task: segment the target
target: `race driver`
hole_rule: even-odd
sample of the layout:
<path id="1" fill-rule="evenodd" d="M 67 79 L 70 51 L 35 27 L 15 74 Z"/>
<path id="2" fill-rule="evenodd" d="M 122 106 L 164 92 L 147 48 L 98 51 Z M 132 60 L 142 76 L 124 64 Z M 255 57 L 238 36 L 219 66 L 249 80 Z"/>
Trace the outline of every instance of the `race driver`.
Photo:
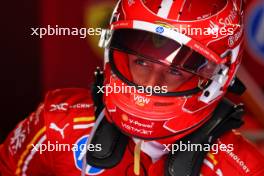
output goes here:
<path id="1" fill-rule="evenodd" d="M 72 175 L 131 176 L 137 175 L 144 176 L 184 176 L 188 175 L 221 176 L 239 175 L 260 176 L 264 175 L 264 158 L 255 148 L 234 130 L 242 125 L 241 115 L 244 109 L 239 105 L 234 105 L 223 97 L 227 91 L 232 89 L 236 83 L 235 74 L 241 61 L 243 46 L 243 27 L 244 4 L 242 0 L 166 0 L 122 0 L 117 3 L 112 16 L 109 29 L 103 31 L 99 45 L 105 49 L 104 81 L 100 71 L 96 72 L 97 78 L 92 92 L 84 89 L 59 89 L 48 93 L 43 104 L 39 105 L 38 109 L 18 125 L 1 146 L 0 151 L 0 171 L 3 176 L 23 175 L 38 176 L 45 175 L 74 176 Z M 187 149 L 179 151 L 174 149 L 181 145 L 190 146 L 194 144 L 211 145 L 210 151 L 196 150 Z M 108 87 L 135 87 L 129 91 L 105 92 Z M 190 29 L 202 29 L 196 33 L 176 30 L 182 27 Z M 166 87 L 167 92 L 158 92 L 160 87 Z M 215 145 L 220 146 L 218 151 L 212 149 Z M 84 146 L 83 150 L 79 149 Z"/>

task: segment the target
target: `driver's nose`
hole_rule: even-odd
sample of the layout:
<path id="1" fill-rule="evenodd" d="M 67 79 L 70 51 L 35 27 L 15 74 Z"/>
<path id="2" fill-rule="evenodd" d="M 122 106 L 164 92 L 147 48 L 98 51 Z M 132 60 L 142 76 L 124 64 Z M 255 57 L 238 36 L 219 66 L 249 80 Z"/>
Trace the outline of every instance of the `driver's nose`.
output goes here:
<path id="1" fill-rule="evenodd" d="M 162 86 L 162 83 L 164 79 L 163 76 L 161 68 L 155 68 L 157 67 L 153 68 L 149 74 L 145 79 L 144 84 L 144 86 L 152 86 L 150 87 L 158 86 Z"/>

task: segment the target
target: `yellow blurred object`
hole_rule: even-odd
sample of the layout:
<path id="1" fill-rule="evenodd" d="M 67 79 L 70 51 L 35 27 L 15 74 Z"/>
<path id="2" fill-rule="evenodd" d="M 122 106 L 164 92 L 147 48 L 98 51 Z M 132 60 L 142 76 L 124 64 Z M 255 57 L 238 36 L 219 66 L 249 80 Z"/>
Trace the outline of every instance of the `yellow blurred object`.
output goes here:
<path id="1" fill-rule="evenodd" d="M 134 171 L 135 175 L 140 175 L 140 157 L 141 145 L 143 141 L 141 140 L 137 143 L 136 143 L 134 151 Z"/>
<path id="2" fill-rule="evenodd" d="M 114 1 L 108 1 L 110 0 L 106 1 L 87 4 L 87 7 L 85 8 L 84 21 L 86 28 L 107 28 L 108 26 L 111 15 L 112 12 L 115 4 L 114 5 Z M 90 46 L 90 47 L 99 58 L 103 58 L 103 49 L 98 47 L 98 44 L 100 37 L 99 35 L 92 35 L 87 37 L 87 40 Z"/>

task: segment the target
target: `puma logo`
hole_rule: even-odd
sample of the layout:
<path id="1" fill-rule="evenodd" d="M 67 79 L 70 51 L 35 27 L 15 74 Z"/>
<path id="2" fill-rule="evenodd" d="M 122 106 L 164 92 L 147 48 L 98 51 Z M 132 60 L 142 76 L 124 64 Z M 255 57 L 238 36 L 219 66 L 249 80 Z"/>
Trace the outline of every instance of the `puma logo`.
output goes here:
<path id="1" fill-rule="evenodd" d="M 67 123 L 63 128 L 59 128 L 55 123 L 51 123 L 49 127 L 49 128 L 59 132 L 64 140 L 64 133 L 65 127 L 66 129 L 69 125 L 69 123 Z"/>

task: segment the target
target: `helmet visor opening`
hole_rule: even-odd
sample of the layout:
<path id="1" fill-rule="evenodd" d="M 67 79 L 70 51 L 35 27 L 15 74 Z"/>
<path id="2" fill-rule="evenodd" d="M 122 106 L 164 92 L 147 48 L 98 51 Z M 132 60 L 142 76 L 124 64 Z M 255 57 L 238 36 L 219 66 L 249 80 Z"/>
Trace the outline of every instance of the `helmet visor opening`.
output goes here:
<path id="1" fill-rule="evenodd" d="M 184 91 L 196 88 L 199 84 L 201 80 L 207 80 L 213 77 L 220 69 L 218 65 L 208 60 L 202 55 L 187 46 L 169 38 L 157 34 L 142 30 L 124 29 L 119 29 L 114 31 L 110 45 L 110 49 L 112 53 L 110 57 L 113 61 L 116 68 L 128 81 L 137 85 L 148 86 L 167 86 L 168 91 L 171 92 Z"/>

